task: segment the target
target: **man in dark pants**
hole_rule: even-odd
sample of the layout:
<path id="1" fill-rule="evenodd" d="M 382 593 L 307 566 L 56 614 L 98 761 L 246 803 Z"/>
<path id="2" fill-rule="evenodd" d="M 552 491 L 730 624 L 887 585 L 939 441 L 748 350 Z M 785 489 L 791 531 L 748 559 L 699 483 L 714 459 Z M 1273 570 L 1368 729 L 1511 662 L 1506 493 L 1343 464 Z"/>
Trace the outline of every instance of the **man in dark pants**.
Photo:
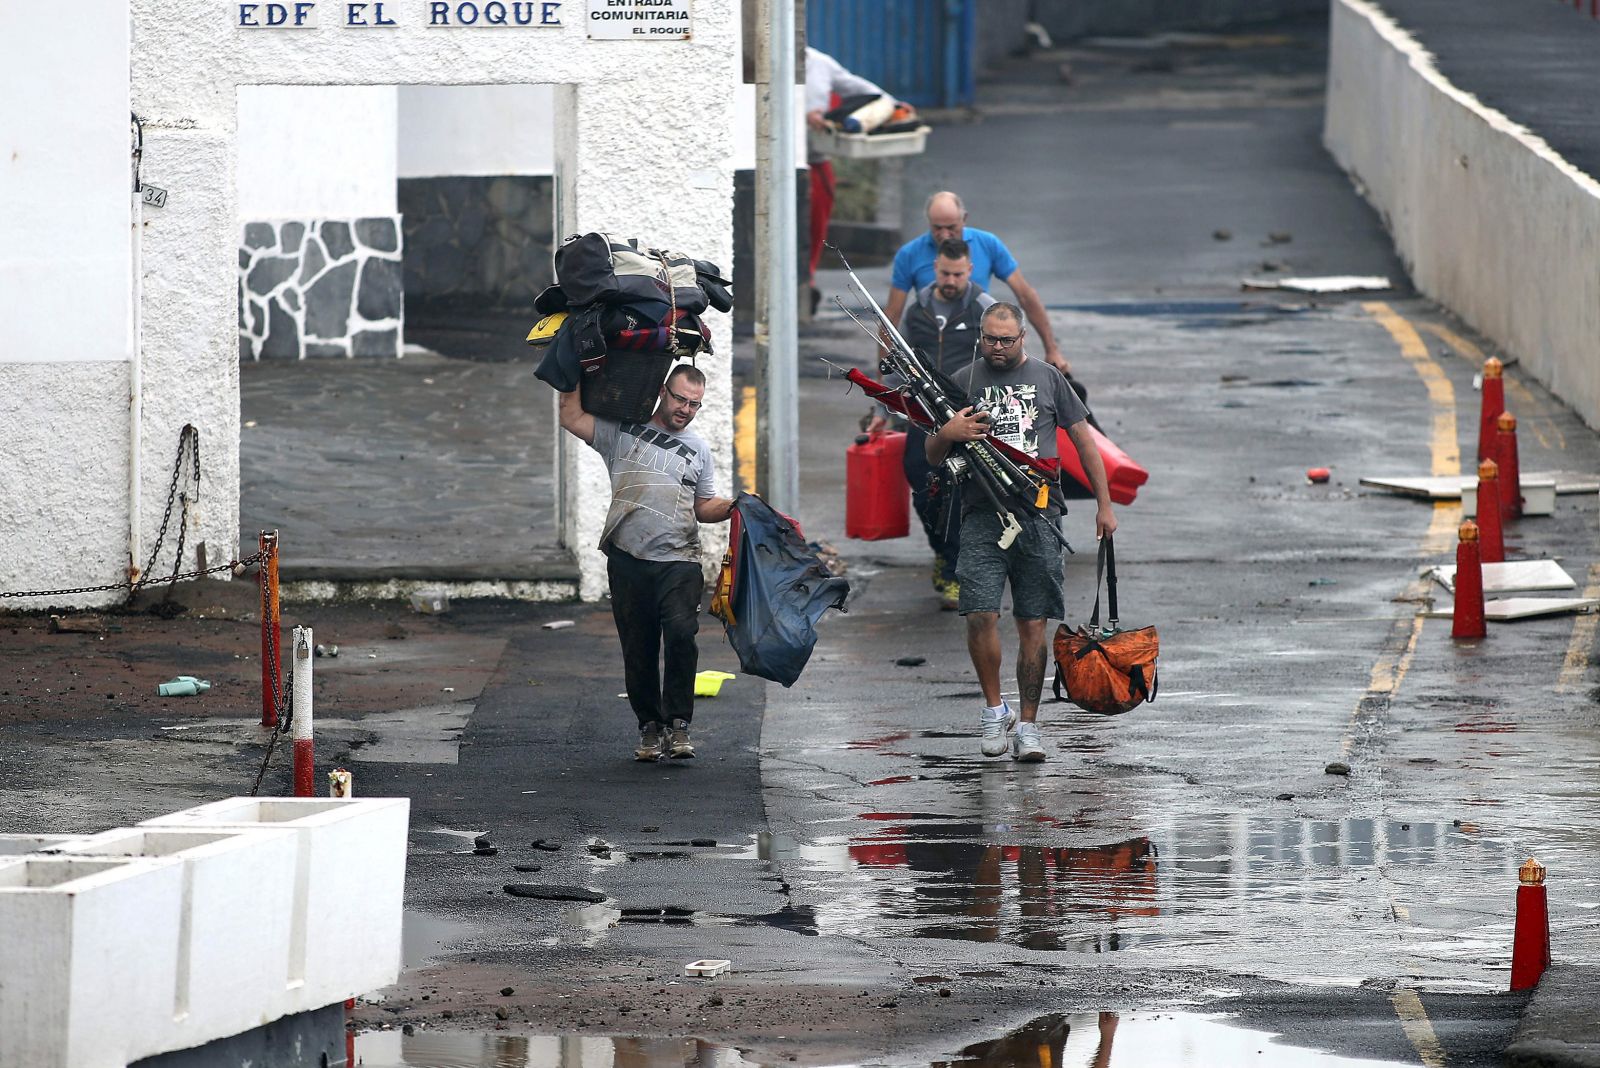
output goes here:
<path id="1" fill-rule="evenodd" d="M 734 501 L 715 496 L 711 452 L 703 437 L 688 428 L 700 409 L 705 388 L 705 375 L 689 364 L 675 367 L 662 388 L 657 409 L 648 424 L 620 423 L 584 412 L 577 391 L 560 395 L 560 426 L 594 448 L 606 462 L 611 477 L 613 496 L 599 546 L 606 555 L 614 618 L 622 647 L 628 698 L 639 722 L 640 742 L 634 758 L 641 761 L 690 758 L 696 755 L 689 735 L 698 652 L 695 639 L 703 580 L 697 524 L 728 521 Z M 664 679 L 660 661 L 665 652 Z"/>
<path id="2" fill-rule="evenodd" d="M 972 259 L 968 243 L 960 237 L 945 238 L 938 246 L 933 282 L 915 291 L 898 326 L 907 343 L 925 356 L 932 368 L 951 377 L 975 361 L 981 314 L 996 301 L 971 281 Z M 932 582 L 944 608 L 951 611 L 958 607 L 959 585 L 955 572 L 959 548 L 959 489 L 938 469 L 930 466 L 924 454 L 926 434 L 914 425 L 908 427 L 902 467 L 913 493 L 913 503 L 934 554 Z M 868 432 L 875 433 L 884 430 L 886 414 L 880 406 Z"/>

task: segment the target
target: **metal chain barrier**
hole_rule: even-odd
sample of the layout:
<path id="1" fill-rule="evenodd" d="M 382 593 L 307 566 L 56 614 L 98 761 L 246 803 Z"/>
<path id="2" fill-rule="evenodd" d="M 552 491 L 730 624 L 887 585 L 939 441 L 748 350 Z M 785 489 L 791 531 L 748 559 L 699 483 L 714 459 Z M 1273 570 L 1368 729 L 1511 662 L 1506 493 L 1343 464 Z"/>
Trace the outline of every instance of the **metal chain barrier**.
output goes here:
<path id="1" fill-rule="evenodd" d="M 216 566 L 184 572 L 180 571 L 188 523 L 189 505 L 199 500 L 201 476 L 200 467 L 199 432 L 191 423 L 182 428 L 162 520 L 155 543 L 144 569 L 127 581 L 82 587 L 32 591 L 0 591 L 0 599 L 40 598 L 125 590 L 135 593 L 152 584 L 168 584 L 227 571 L 239 574 L 262 559 L 260 552 Z M 158 579 L 151 577 L 167 534 L 175 504 L 180 506 L 180 525 L 175 545 L 173 573 Z M 192 493 L 179 491 L 180 480 L 187 460 L 192 473 Z"/>

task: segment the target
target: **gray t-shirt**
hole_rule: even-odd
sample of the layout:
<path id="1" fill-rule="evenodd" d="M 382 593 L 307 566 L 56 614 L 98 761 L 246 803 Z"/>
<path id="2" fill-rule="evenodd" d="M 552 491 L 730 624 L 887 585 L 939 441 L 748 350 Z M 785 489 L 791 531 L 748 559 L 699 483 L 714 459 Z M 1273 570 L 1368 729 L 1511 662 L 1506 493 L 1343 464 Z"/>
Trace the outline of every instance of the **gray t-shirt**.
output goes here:
<path id="1" fill-rule="evenodd" d="M 614 493 L 600 541 L 601 549 L 608 543 L 639 560 L 699 562 L 698 522 L 694 512 L 695 499 L 715 497 L 712 457 L 708 443 L 693 430 L 673 433 L 653 424 L 624 424 L 596 417 L 592 446 L 607 463 Z"/>
<path id="2" fill-rule="evenodd" d="M 1041 359 L 1027 358 L 1013 371 L 995 371 L 982 357 L 970 367 L 957 372 L 953 377 L 956 384 L 966 391 L 974 408 L 989 414 L 991 435 L 1024 453 L 1042 459 L 1058 459 L 1057 428 L 1066 428 L 1089 417 L 1087 408 L 1059 371 Z M 963 494 L 964 507 L 972 508 L 982 501 L 978 493 Z"/>

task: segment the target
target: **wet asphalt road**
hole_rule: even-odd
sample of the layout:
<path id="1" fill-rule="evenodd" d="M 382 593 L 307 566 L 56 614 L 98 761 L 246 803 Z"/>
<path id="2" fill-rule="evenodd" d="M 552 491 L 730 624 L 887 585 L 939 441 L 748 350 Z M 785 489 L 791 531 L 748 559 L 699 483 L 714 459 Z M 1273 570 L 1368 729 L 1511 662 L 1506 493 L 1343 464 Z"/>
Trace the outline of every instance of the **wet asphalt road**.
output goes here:
<path id="1" fill-rule="evenodd" d="M 1557 957 L 1600 961 L 1592 621 L 1561 617 L 1500 626 L 1479 646 L 1451 643 L 1448 622 L 1416 615 L 1437 589 L 1418 575 L 1448 557 L 1460 511 L 1360 489 L 1362 474 L 1449 472 L 1474 445 L 1479 355 L 1462 328 L 1409 293 L 1378 224 L 1320 150 L 1319 31 L 1294 27 L 1224 47 L 1076 52 L 1042 60 L 987 90 L 982 122 L 940 128 L 907 198 L 949 184 L 1019 252 L 1110 436 L 1153 472 L 1118 533 L 1124 622 L 1159 625 L 1163 650 L 1159 701 L 1116 720 L 1045 705 L 1046 765 L 1026 768 L 976 755 L 977 696 L 958 618 L 938 611 L 918 539 L 865 543 L 843 539 L 843 448 L 864 405 L 827 376 L 806 376 L 802 520 L 851 562 L 850 613 L 828 619 L 806 676 L 788 691 L 741 677 L 697 710 L 698 760 L 658 766 L 631 763 L 632 733 L 610 619 L 604 607 L 459 604 L 447 616 L 415 621 L 396 608 L 298 609 L 345 653 L 318 665 L 327 759 L 355 769 L 358 792 L 412 797 L 408 970 L 401 984 L 358 1005 L 367 1065 L 766 1063 L 1175 1064 L 1497 1064 L 1524 1001 L 1505 988 L 1516 865 L 1531 852 L 1548 865 Z M 17 830 L 60 818 L 55 797 L 89 797 L 69 813 L 83 829 L 155 814 L 250 772 L 254 751 L 192 705 L 105 716 L 84 705 L 83 723 L 12 728 L 1 807 Z M 1600 471 L 1596 436 L 1512 367 L 1507 399 L 1521 421 L 1523 470 Z M 1580 589 L 1600 583 L 1593 493 L 1513 529 L 1512 552 L 1559 558 Z M 172 627 L 140 635 L 139 672 L 170 647 L 201 657 L 248 717 L 247 637 L 217 626 L 199 647 Z M 1267 259 L 1294 273 L 1390 273 L 1396 291 L 1328 302 L 1239 292 Z M 1088 509 L 1069 516 L 1068 616 L 1086 615 L 1093 571 Z M 863 363 L 866 344 L 837 316 L 820 322 L 803 349 Z M 596 890 L 595 905 L 506 896 L 511 881 Z M 733 669 L 733 654 L 705 619 L 701 667 Z M 728 957 L 735 971 L 714 981 L 684 979 L 683 963 Z M 1074 64 L 1072 89 L 1051 82 L 1060 61 Z M 472 837 L 487 832 L 497 853 L 473 855 Z M 1306 483 L 1309 466 L 1333 468 L 1328 485 Z"/>
<path id="2" fill-rule="evenodd" d="M 1154 472 L 1119 534 L 1124 620 L 1162 628 L 1162 695 L 1156 704 L 1115 720 L 1046 705 L 1047 764 L 1028 769 L 975 754 L 977 698 L 957 617 L 937 611 L 917 539 L 865 544 L 842 539 L 842 449 L 863 406 L 834 379 L 806 377 L 802 519 L 849 558 L 856 589 L 848 615 L 828 620 L 807 675 L 790 691 L 741 679 L 700 709 L 702 757 L 691 766 L 632 766 L 605 616 L 582 612 L 579 629 L 516 637 L 464 734 L 459 767 L 433 770 L 415 820 L 412 898 L 440 958 L 365 1016 L 453 1028 L 487 1026 L 502 981 L 516 990 L 510 1024 L 540 1030 L 702 1035 L 769 1060 L 936 1060 L 1047 1013 L 1202 1006 L 1341 1056 L 1452 1064 L 1497 1064 L 1522 1001 L 1505 993 L 1515 867 L 1531 852 L 1551 866 L 1557 954 L 1580 961 L 1600 955 L 1594 795 L 1584 779 L 1597 754 L 1587 667 L 1593 630 L 1567 616 L 1500 627 L 1481 647 L 1452 644 L 1447 623 L 1416 614 L 1438 591 L 1418 575 L 1448 557 L 1459 510 L 1361 490 L 1362 474 L 1454 472 L 1475 438 L 1477 349 L 1459 326 L 1411 294 L 1374 218 L 1318 149 L 1317 34 L 1297 27 L 1289 39 L 1177 57 L 1171 79 L 1107 52 L 1076 56 L 1083 94 L 1076 102 L 1047 85 L 1048 64 L 1020 71 L 976 125 L 943 128 L 912 181 L 965 192 L 975 221 L 1012 240 L 1112 437 Z M 1600 449 L 1576 419 L 1512 369 L 1509 397 L 1522 422 L 1523 470 L 1596 470 Z M 1560 558 L 1581 588 L 1590 583 L 1597 509 L 1592 493 L 1515 528 L 1512 552 Z M 1395 289 L 1366 298 L 1319 301 L 1239 292 L 1271 260 L 1271 273 L 1389 273 Z M 595 887 L 607 900 L 586 908 L 502 898 L 508 864 L 532 861 L 539 881 Z M 1088 613 L 1093 545 L 1086 508 L 1070 518 L 1069 616 Z M 843 319 L 824 317 L 804 347 L 851 363 L 868 355 Z M 683 962 L 710 955 L 736 962 L 715 995 L 675 978 Z M 368 788 L 416 791 L 418 769 L 401 765 L 366 770 Z M 505 847 L 495 860 L 457 855 L 464 832 L 488 831 Z M 1222 1047 L 1200 1043 L 1197 1063 L 1233 1063 Z M 993 145 L 1006 145 L 1007 182 L 996 182 Z M 1333 467 L 1329 485 L 1307 484 L 1309 466 Z M 708 667 L 728 653 L 712 634 Z"/>

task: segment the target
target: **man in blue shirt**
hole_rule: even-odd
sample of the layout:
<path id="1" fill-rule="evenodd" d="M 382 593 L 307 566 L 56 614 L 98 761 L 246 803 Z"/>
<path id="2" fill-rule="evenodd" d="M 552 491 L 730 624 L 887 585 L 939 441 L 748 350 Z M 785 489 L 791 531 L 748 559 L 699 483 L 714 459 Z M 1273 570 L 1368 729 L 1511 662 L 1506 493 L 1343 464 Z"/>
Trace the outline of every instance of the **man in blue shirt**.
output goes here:
<path id="1" fill-rule="evenodd" d="M 1008 285 L 1042 346 L 1044 359 L 1064 374 L 1070 374 L 1070 364 L 1062 355 L 1053 335 L 1043 303 L 1036 291 L 1024 277 L 1014 257 L 999 238 L 990 232 L 966 226 L 967 213 L 959 196 L 953 192 L 941 191 L 930 196 L 926 209 L 929 231 L 906 243 L 894 257 L 890 292 L 884 311 L 891 322 L 899 323 L 908 295 L 934 282 L 938 245 L 947 238 L 962 237 L 969 246 L 972 264 L 971 280 L 986 291 L 990 290 L 993 276 L 997 276 Z"/>

